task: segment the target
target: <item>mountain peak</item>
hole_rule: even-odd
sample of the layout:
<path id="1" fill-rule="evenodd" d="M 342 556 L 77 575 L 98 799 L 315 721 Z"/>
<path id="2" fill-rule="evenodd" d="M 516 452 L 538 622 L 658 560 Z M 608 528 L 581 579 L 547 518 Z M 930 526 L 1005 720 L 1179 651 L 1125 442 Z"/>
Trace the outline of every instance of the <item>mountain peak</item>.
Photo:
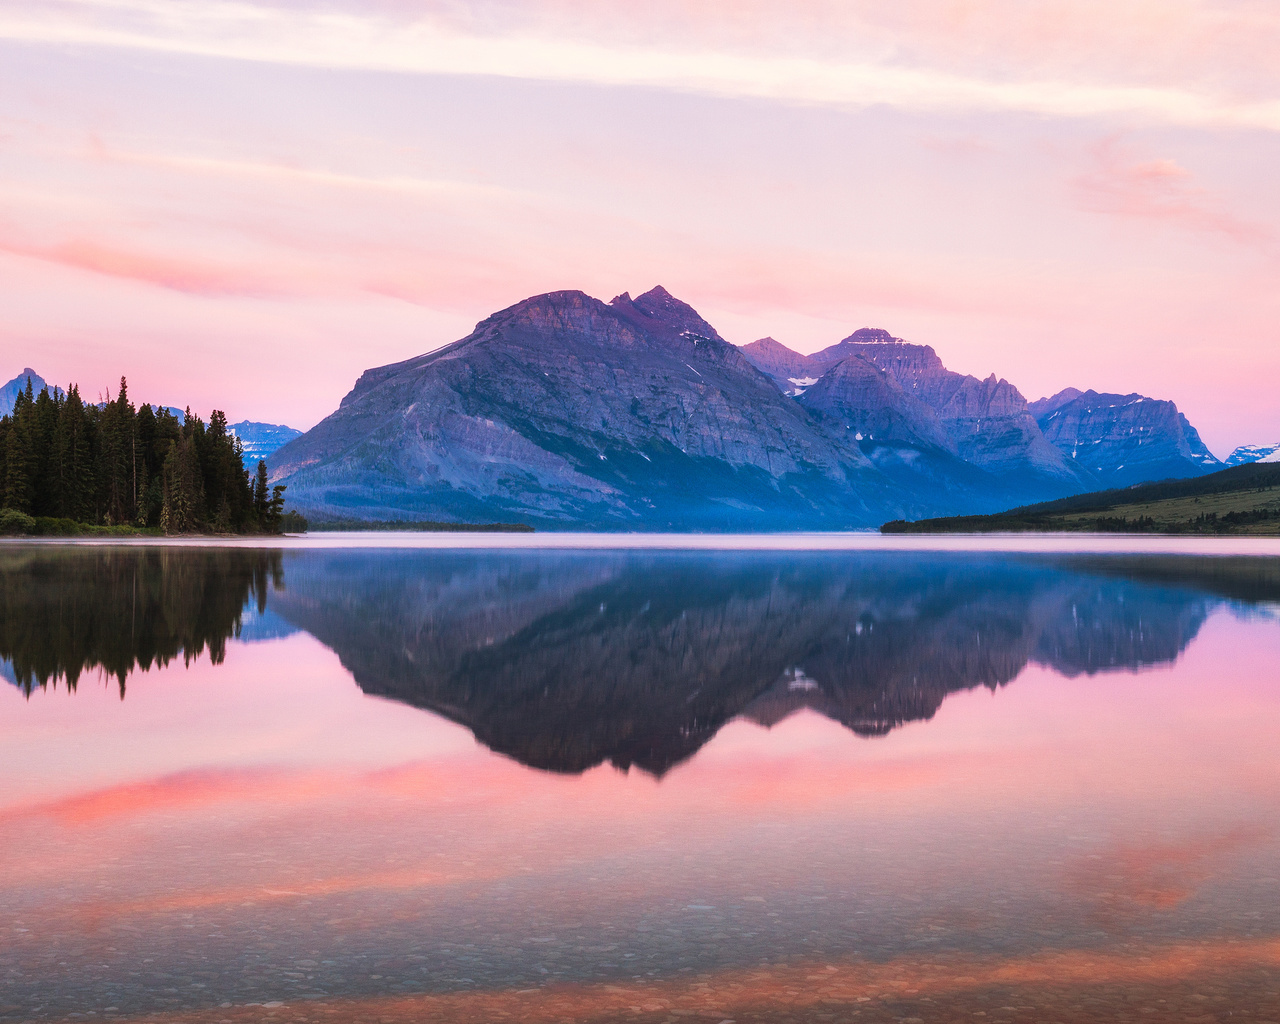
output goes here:
<path id="1" fill-rule="evenodd" d="M 8 415 L 13 411 L 14 403 L 18 395 L 25 391 L 27 381 L 31 380 L 33 392 L 37 395 L 48 383 L 30 367 L 25 367 L 18 376 L 0 386 L 0 416 Z"/>
<path id="2" fill-rule="evenodd" d="M 655 326 L 660 326 L 677 335 L 688 334 L 707 339 L 721 340 L 717 332 L 693 307 L 671 295 L 665 288 L 658 285 L 633 300 L 626 291 L 613 299 L 609 305 L 632 322 L 642 322 L 650 331 Z"/>
<path id="3" fill-rule="evenodd" d="M 886 330 L 877 328 L 864 327 L 857 330 L 842 341 L 847 344 L 904 344 L 903 339 L 894 336 Z"/>

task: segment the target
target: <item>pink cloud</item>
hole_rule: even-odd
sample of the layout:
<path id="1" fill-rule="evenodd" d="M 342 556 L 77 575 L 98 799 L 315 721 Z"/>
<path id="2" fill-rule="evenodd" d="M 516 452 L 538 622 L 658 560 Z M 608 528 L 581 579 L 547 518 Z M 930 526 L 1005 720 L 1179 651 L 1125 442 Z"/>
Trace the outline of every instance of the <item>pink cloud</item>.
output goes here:
<path id="1" fill-rule="evenodd" d="M 1099 144 L 1093 151 L 1095 165 L 1093 170 L 1077 178 L 1071 183 L 1077 203 L 1084 209 L 1123 218 L 1161 222 L 1192 231 L 1220 235 L 1237 242 L 1252 245 L 1268 245 L 1275 240 L 1273 233 L 1265 227 L 1235 216 L 1207 189 L 1196 184 L 1191 173 L 1174 160 L 1166 158 L 1133 162 L 1126 157 L 1117 138 L 1112 137 Z"/>
<path id="2" fill-rule="evenodd" d="M 193 295 L 209 297 L 264 297 L 283 293 L 279 283 L 271 281 L 264 275 L 203 260 L 165 255 L 161 256 L 131 251 L 84 239 L 77 239 L 46 245 L 31 244 L 9 239 L 0 239 L 0 251 L 106 276 L 142 282 L 166 289 Z"/>

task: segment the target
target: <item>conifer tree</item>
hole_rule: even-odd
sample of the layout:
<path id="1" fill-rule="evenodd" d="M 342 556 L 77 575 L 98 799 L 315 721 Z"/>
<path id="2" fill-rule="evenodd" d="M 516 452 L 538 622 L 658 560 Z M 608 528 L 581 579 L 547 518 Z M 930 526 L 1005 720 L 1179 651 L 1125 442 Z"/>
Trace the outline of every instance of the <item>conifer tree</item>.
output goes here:
<path id="1" fill-rule="evenodd" d="M 167 409 L 143 405 L 135 409 L 129 399 L 127 380 L 122 376 L 117 394 L 98 405 L 83 402 L 78 386 L 45 388 L 35 395 L 31 379 L 17 397 L 11 415 L 0 418 L 0 506 L 28 514 L 98 524 L 160 525 L 167 533 L 183 533 L 210 527 L 220 532 L 276 529 L 284 508 L 278 490 L 269 490 L 265 463 L 253 479 L 243 466 L 243 444 L 227 426 L 225 414 L 215 409 L 207 425 L 188 409 L 181 422 Z"/>
<path id="2" fill-rule="evenodd" d="M 266 529 L 267 527 L 270 505 L 270 500 L 268 488 L 268 474 L 265 461 L 259 460 L 257 468 L 253 497 L 253 509 L 255 518 L 260 528 Z"/>

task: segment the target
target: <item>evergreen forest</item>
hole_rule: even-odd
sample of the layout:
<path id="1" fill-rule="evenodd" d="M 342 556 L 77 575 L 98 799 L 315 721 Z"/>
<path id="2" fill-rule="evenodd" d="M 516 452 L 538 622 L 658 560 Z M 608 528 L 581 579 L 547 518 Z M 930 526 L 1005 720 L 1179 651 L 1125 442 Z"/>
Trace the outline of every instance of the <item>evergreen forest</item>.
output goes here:
<path id="1" fill-rule="evenodd" d="M 275 533 L 306 526 L 299 516 L 284 513 L 284 486 L 269 487 L 265 463 L 260 461 L 252 477 L 243 465 L 241 440 L 228 430 L 224 413 L 214 410 L 207 423 L 187 410 L 181 422 L 167 408 L 132 404 L 123 376 L 116 396 L 98 405 L 83 401 L 76 386 L 34 392 L 29 378 L 11 413 L 0 420 L 0 533 L 76 533 L 76 526 L 139 529 L 175 534 L 206 533 Z"/>

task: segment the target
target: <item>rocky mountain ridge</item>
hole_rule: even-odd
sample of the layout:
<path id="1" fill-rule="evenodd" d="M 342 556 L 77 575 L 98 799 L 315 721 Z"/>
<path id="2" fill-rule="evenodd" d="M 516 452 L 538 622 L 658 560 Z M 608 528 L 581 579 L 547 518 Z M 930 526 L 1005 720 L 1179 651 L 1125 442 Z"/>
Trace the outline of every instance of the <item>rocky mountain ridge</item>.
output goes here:
<path id="1" fill-rule="evenodd" d="M 459 341 L 416 358 L 366 371 L 335 413 L 269 459 L 273 481 L 288 484 L 291 501 L 313 518 L 433 518 L 470 521 L 519 520 L 541 526 L 625 529 L 841 529 L 879 525 L 886 517 L 927 515 L 933 508 L 990 510 L 1080 492 L 1091 480 L 1044 440 L 1015 387 L 993 376 L 985 381 L 947 371 L 931 348 L 904 343 L 882 331 L 862 330 L 817 356 L 802 356 L 767 338 L 742 350 L 728 343 L 692 308 L 658 287 L 634 299 L 624 293 L 607 304 L 575 290 L 538 295 L 492 315 Z M 824 373 L 857 357 L 819 387 Z"/>
<path id="2" fill-rule="evenodd" d="M 1225 467 L 1255 463 L 1280 463 L 1280 441 L 1274 444 L 1252 445 L 1244 445 L 1236 448 L 1223 463 Z"/>
<path id="3" fill-rule="evenodd" d="M 1031 404 L 1030 408 L 1046 438 L 1065 455 L 1079 463 L 1096 476 L 1102 488 L 1122 487 L 1153 480 L 1194 477 L 1224 468 L 1203 443 L 1197 432 L 1172 401 L 1164 401 L 1137 394 L 1119 395 L 1070 388 Z"/>
<path id="4" fill-rule="evenodd" d="M 240 438 L 244 453 L 244 463 L 247 468 L 256 467 L 258 461 L 266 459 L 286 443 L 302 435 L 303 431 L 281 424 L 272 424 L 246 420 L 228 425 L 228 430 Z"/>
<path id="5" fill-rule="evenodd" d="M 549 526 L 582 524 L 608 528 L 776 529 L 791 526 L 838 528 L 875 525 L 887 508 L 928 505 L 878 472 L 859 448 L 836 435 L 776 387 L 690 307 L 658 287 L 634 299 L 625 293 L 607 303 L 573 290 L 529 298 L 484 320 L 464 339 L 426 355 L 366 372 L 333 415 L 269 459 L 273 478 L 290 486 L 290 499 L 313 515 L 521 520 Z"/>

